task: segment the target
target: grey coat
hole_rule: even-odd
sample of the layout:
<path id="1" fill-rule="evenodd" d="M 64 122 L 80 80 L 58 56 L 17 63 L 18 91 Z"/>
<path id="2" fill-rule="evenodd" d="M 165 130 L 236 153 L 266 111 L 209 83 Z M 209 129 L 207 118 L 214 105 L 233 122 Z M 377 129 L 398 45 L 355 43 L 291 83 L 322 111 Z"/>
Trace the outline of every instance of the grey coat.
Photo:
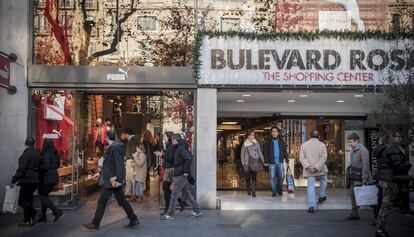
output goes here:
<path id="1" fill-rule="evenodd" d="M 355 148 L 352 149 L 350 156 L 350 163 L 352 167 L 360 169 L 362 168 L 362 180 L 368 182 L 368 183 L 372 183 L 373 181 L 370 169 L 370 159 L 369 152 L 366 147 L 362 144 L 358 143 Z"/>
<path id="2" fill-rule="evenodd" d="M 263 165 L 265 164 L 264 159 L 264 157 L 259 144 L 255 139 L 252 143 L 252 141 L 246 140 L 243 144 L 241 150 L 241 161 L 243 166 L 247 165 L 248 167 L 249 165 L 249 157 L 251 156 L 255 159 L 260 159 Z"/>

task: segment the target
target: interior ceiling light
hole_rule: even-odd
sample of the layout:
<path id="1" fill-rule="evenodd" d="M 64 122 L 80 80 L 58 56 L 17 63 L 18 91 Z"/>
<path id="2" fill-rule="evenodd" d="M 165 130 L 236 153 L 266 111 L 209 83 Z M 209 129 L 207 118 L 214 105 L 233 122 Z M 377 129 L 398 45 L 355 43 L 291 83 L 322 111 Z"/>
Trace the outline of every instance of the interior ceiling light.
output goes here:
<path id="1" fill-rule="evenodd" d="M 299 96 L 299 97 L 304 98 L 310 96 L 306 94 L 302 94 L 300 95 Z"/>
<path id="2" fill-rule="evenodd" d="M 240 103 L 244 103 L 245 101 L 246 100 L 242 100 L 238 99 L 240 100 L 236 100 L 236 102 Z"/>
<path id="3" fill-rule="evenodd" d="M 340 103 L 344 103 L 346 101 L 342 100 L 338 100 L 335 102 Z"/>
<path id="4" fill-rule="evenodd" d="M 241 96 L 246 97 L 250 97 L 252 95 L 248 94 L 244 94 Z"/>
<path id="5" fill-rule="evenodd" d="M 356 98 L 360 98 L 365 96 L 361 94 L 357 94 L 353 96 Z"/>
<path id="6" fill-rule="evenodd" d="M 221 124 L 226 125 L 234 125 L 239 123 L 235 121 L 229 121 L 227 122 L 221 122 Z"/>
<path id="7" fill-rule="evenodd" d="M 289 100 L 286 102 L 291 103 L 295 103 L 297 101 L 295 100 Z"/>

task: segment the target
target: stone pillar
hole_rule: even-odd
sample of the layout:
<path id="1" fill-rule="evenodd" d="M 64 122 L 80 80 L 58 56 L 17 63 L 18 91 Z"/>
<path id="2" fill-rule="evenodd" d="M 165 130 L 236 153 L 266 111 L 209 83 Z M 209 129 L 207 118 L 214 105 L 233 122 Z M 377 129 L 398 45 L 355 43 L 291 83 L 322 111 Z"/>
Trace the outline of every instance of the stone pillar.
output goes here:
<path id="1" fill-rule="evenodd" d="M 11 84 L 17 88 L 17 93 L 10 96 L 4 88 L 0 88 L 0 132 L 1 136 L 0 141 L 0 165 L 1 169 L 0 180 L 0 208 L 3 204 L 6 184 L 10 183 L 12 175 L 14 174 L 18 164 L 18 159 L 24 148 L 24 141 L 27 135 L 28 113 L 28 99 L 27 76 L 28 40 L 28 0 L 15 0 L 11 1 L 0 1 L 0 50 L 6 53 L 12 53 L 16 54 L 18 58 L 16 63 L 12 63 L 10 72 L 11 78 Z"/>
<path id="2" fill-rule="evenodd" d="M 217 117 L 217 89 L 205 88 L 199 88 L 197 91 L 197 108 L 196 112 L 197 114 L 196 121 L 197 125 L 196 136 L 196 161 L 197 177 L 196 192 L 197 200 L 201 208 L 206 209 L 216 209 L 216 189 L 217 191 L 216 178 L 217 174 L 216 167 L 217 163 L 216 156 L 216 139 Z"/>

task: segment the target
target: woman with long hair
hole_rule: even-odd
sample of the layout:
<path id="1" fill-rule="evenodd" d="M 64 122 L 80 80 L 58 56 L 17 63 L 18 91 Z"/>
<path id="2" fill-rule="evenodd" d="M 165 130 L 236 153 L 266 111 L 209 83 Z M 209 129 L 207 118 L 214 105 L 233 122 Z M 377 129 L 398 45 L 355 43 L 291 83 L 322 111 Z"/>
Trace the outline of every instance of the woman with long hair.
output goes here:
<path id="1" fill-rule="evenodd" d="M 39 172 L 40 182 L 38 190 L 39 198 L 41 202 L 41 213 L 38 222 L 47 222 L 47 218 L 46 214 L 47 208 L 51 209 L 55 217 L 53 222 L 57 222 L 63 215 L 63 212 L 55 206 L 51 200 L 48 197 L 53 188 L 59 181 L 59 175 L 57 170 L 60 166 L 60 160 L 59 155 L 56 149 L 52 140 L 45 138 L 43 144 L 41 154 L 41 158 L 39 164 Z"/>
<path id="2" fill-rule="evenodd" d="M 136 152 L 133 154 L 134 160 L 134 165 L 135 179 L 137 183 L 137 193 L 136 191 L 138 202 L 143 202 L 144 198 L 144 182 L 146 181 L 147 173 L 147 160 L 145 154 L 145 149 L 143 144 L 139 144 L 136 148 Z"/>
<path id="3" fill-rule="evenodd" d="M 143 134 L 143 138 L 142 142 L 144 146 L 145 152 L 146 150 L 147 166 L 147 175 L 146 180 L 145 191 L 149 191 L 150 189 L 150 177 L 149 172 L 152 166 L 153 167 L 154 167 L 155 159 L 154 148 L 155 150 L 155 140 L 150 130 L 146 129 Z"/>
<path id="4" fill-rule="evenodd" d="M 259 144 L 255 138 L 254 130 L 251 130 L 246 133 L 246 139 L 241 149 L 241 160 L 245 174 L 246 180 L 246 187 L 248 195 L 252 195 L 252 197 L 256 197 L 256 182 L 257 172 L 261 171 L 263 167 L 268 165 L 264 163 L 264 158 Z"/>

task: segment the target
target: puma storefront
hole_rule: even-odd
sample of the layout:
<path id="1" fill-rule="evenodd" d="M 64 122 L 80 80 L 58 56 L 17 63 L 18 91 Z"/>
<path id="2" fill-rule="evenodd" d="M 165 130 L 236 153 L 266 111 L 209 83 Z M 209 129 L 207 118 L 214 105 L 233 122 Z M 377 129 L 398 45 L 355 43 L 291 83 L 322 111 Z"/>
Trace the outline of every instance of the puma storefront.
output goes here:
<path id="1" fill-rule="evenodd" d="M 309 139 L 309 133 L 313 128 L 319 131 L 328 151 L 327 165 L 329 170 L 328 191 L 340 197 L 347 197 L 345 186 L 345 170 L 349 163 L 349 148 L 345 138 L 352 132 L 359 134 L 361 141 L 370 149 L 376 146 L 377 125 L 371 114 L 376 100 L 381 94 L 381 88 L 390 83 L 392 78 L 404 81 L 414 64 L 414 52 L 412 48 L 412 39 L 407 36 L 392 37 L 389 33 L 347 33 L 331 32 L 309 33 L 265 33 L 207 32 L 198 34 L 194 67 L 194 73 L 198 85 L 197 94 L 197 177 L 202 177 L 198 184 L 204 191 L 199 193 L 206 197 L 210 206 L 216 205 L 222 209 L 238 210 L 243 209 L 301 208 L 301 204 L 306 201 L 306 179 L 302 179 L 302 168 L 298 160 L 300 145 Z M 265 170 L 257 174 L 257 190 L 265 191 L 257 199 L 251 198 L 244 193 L 245 185 L 237 155 L 237 148 L 247 130 L 254 130 L 256 138 L 263 148 L 263 143 L 269 137 L 271 126 L 278 126 L 288 147 L 289 161 L 288 166 L 295 180 L 297 191 L 294 195 L 284 195 L 280 202 L 271 199 L 269 175 Z M 332 204 L 331 208 L 348 208 L 348 201 L 342 206 Z M 376 171 L 374 159 L 372 171 Z"/>

